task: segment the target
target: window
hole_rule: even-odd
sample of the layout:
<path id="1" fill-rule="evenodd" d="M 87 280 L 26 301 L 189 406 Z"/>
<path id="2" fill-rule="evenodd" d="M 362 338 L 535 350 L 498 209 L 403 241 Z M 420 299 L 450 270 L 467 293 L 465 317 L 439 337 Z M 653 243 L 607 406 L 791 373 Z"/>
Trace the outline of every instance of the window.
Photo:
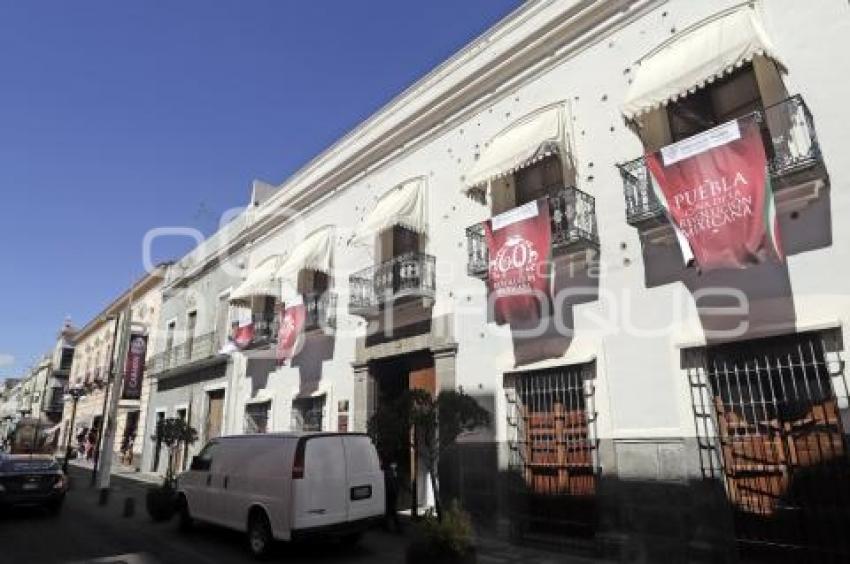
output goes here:
<path id="1" fill-rule="evenodd" d="M 514 396 L 508 415 L 509 435 L 513 444 L 509 467 L 522 478 L 513 484 L 517 493 L 525 498 L 525 509 L 512 516 L 525 527 L 564 534 L 591 535 L 595 529 L 595 497 L 597 486 L 597 478 L 594 460 L 595 441 L 591 436 L 589 417 L 592 395 L 588 393 L 585 381 L 591 377 L 595 368 L 593 364 L 580 364 L 515 374 L 511 375 Z"/>
<path id="2" fill-rule="evenodd" d="M 252 321 L 254 325 L 255 338 L 271 338 L 272 336 L 274 322 L 276 315 L 276 298 L 269 296 L 264 296 L 251 299 L 251 311 Z"/>
<path id="3" fill-rule="evenodd" d="M 211 467 L 211 463 L 218 444 L 217 442 L 211 442 L 204 446 L 204 447 L 198 455 L 192 461 L 191 469 L 195 471 L 209 471 Z"/>
<path id="4" fill-rule="evenodd" d="M 74 354 L 74 348 L 66 347 L 62 349 L 60 361 L 60 370 L 66 371 L 71 368 Z"/>
<path id="5" fill-rule="evenodd" d="M 519 206 L 549 195 L 553 190 L 566 187 L 566 177 L 561 159 L 558 155 L 551 155 L 535 163 L 501 179 L 494 180 L 491 184 L 492 215 L 497 215 Z"/>
<path id="6" fill-rule="evenodd" d="M 380 233 L 377 239 L 378 248 L 377 253 L 380 262 L 385 262 L 397 257 L 403 256 L 407 254 L 416 253 L 420 252 L 420 238 L 419 234 L 404 227 L 396 225 L 391 228 L 385 230 Z"/>
<path id="7" fill-rule="evenodd" d="M 757 55 L 752 61 L 724 77 L 680 99 L 637 117 L 634 122 L 646 150 L 653 151 L 731 120 L 758 111 L 787 99 L 788 95 L 779 69 L 773 61 Z M 766 148 L 770 151 L 772 143 L 765 143 Z M 768 124 L 764 124 L 766 134 Z"/>
<path id="8" fill-rule="evenodd" d="M 325 395 L 314 397 L 297 398 L 293 400 L 292 417 L 292 431 L 323 431 L 323 415 L 325 403 Z"/>
<path id="9" fill-rule="evenodd" d="M 197 321 L 197 311 L 188 312 L 187 320 L 186 339 L 186 357 L 192 359 L 192 351 L 194 343 L 195 333 Z"/>
<path id="10" fill-rule="evenodd" d="M 170 353 L 173 347 L 174 341 L 174 337 L 176 326 L 176 321 L 170 321 L 167 326 L 166 333 L 165 350 L 166 354 Z"/>
<path id="11" fill-rule="evenodd" d="M 679 141 L 726 122 L 763 109 L 761 97 L 752 65 L 747 65 L 734 73 L 667 106 L 667 113 L 673 142 Z"/>
<path id="12" fill-rule="evenodd" d="M 245 411 L 244 432 L 247 434 L 263 434 L 268 432 L 268 425 L 270 417 L 271 405 L 271 400 L 266 402 L 245 404 Z"/>
<path id="13" fill-rule="evenodd" d="M 308 269 L 302 269 L 299 273 L 298 277 L 297 288 L 298 293 L 305 295 L 320 295 L 325 293 L 329 288 L 330 282 L 329 277 L 326 273 Z"/>

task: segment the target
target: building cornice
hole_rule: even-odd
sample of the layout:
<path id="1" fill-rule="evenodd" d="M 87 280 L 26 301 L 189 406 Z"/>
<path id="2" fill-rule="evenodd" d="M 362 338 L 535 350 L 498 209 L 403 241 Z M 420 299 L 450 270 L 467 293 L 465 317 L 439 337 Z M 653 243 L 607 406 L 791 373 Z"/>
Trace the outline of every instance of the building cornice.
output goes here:
<path id="1" fill-rule="evenodd" d="M 250 211 L 253 220 L 231 241 L 190 268 L 173 285 L 185 284 L 252 241 L 261 239 L 279 226 L 323 199 L 373 173 L 432 138 L 509 94 L 521 84 L 598 42 L 668 0 L 576 0 L 572 2 L 553 0 L 538 0 L 527 2 L 403 92 L 291 176 L 268 201 Z"/>
<path id="2" fill-rule="evenodd" d="M 91 335 L 97 329 L 106 323 L 108 315 L 116 315 L 126 308 L 131 295 L 136 299 L 145 295 L 160 284 L 164 279 L 168 265 L 159 265 L 151 272 L 146 274 L 118 297 L 115 299 L 93 318 L 75 334 L 75 343 L 78 344 Z"/>

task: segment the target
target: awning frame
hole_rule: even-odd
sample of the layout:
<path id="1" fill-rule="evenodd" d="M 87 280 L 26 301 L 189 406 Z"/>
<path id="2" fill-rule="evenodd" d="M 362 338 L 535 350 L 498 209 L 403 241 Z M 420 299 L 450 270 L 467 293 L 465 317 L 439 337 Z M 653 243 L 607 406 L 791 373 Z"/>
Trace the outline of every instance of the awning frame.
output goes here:
<path id="1" fill-rule="evenodd" d="M 425 174 L 408 178 L 387 190 L 377 199 L 373 208 L 356 229 L 348 244 L 361 245 L 371 244 L 374 237 L 394 226 L 403 227 L 427 238 L 429 227 L 428 183 Z M 415 205 L 418 207 L 418 225 L 395 215 L 392 222 L 384 221 L 382 225 L 375 226 L 376 228 L 367 227 L 373 217 L 378 211 L 380 204 L 392 196 L 395 191 L 406 189 L 415 184 L 417 201 Z"/>
<path id="2" fill-rule="evenodd" d="M 280 282 L 273 276 L 277 271 L 282 260 L 282 255 L 275 254 L 264 258 L 253 267 L 246 277 L 231 293 L 229 301 L 232 305 L 251 307 L 253 298 L 263 296 L 280 298 Z M 267 279 L 263 279 L 262 273 L 265 269 L 269 271 Z"/>
<path id="3" fill-rule="evenodd" d="M 732 73 L 758 56 L 762 56 L 773 60 L 782 73 L 787 71 L 766 31 L 758 14 L 748 1 L 720 11 L 690 25 L 654 47 L 634 62 L 635 71 L 631 86 L 621 109 L 627 123 L 633 124 L 647 113 L 662 108 L 699 90 Z M 641 91 L 635 92 L 637 86 L 641 85 L 641 68 L 668 49 L 674 49 L 679 42 L 683 45 L 679 48 L 685 50 L 686 40 L 696 38 L 695 32 L 713 25 L 720 26 L 721 21 L 738 15 L 747 23 L 752 36 L 752 44 L 734 60 L 725 61 L 724 66 L 698 78 L 690 77 L 685 72 L 679 78 L 682 82 L 672 91 L 673 84 L 669 81 L 652 86 L 652 79 Z M 644 73 L 660 72 L 650 66 Z M 729 52 L 717 54 L 729 55 Z M 666 91 L 662 95 L 659 90 Z"/>
<path id="4" fill-rule="evenodd" d="M 483 203 L 488 202 L 488 194 L 493 181 L 515 173 L 536 163 L 543 159 L 553 155 L 559 155 L 565 173 L 572 168 L 571 156 L 573 151 L 570 142 L 572 136 L 567 131 L 571 126 L 569 106 L 569 100 L 561 100 L 541 106 L 513 121 L 495 134 L 485 143 L 485 147 L 479 155 L 479 160 L 485 157 L 495 141 L 509 134 L 520 126 L 530 123 L 542 115 L 554 110 L 558 122 L 555 135 L 546 137 L 535 141 L 537 147 L 518 148 L 514 157 L 520 159 L 512 164 L 484 177 L 469 179 L 469 173 L 475 170 L 477 165 L 473 165 L 465 175 L 463 193 L 469 197 Z M 523 158 L 519 158 L 524 153 L 528 154 Z"/>
<path id="5" fill-rule="evenodd" d="M 313 230 L 298 244 L 288 256 L 282 259 L 274 274 L 274 278 L 285 284 L 293 287 L 297 285 L 297 278 L 300 271 L 307 269 L 323 273 L 332 278 L 335 251 L 336 225 L 327 224 Z M 326 264 L 320 264 L 316 262 L 310 262 L 300 261 L 296 264 L 292 264 L 299 250 L 305 251 L 306 245 L 317 244 L 329 244 L 328 252 L 322 260 Z M 324 239 L 317 239 L 323 235 Z"/>

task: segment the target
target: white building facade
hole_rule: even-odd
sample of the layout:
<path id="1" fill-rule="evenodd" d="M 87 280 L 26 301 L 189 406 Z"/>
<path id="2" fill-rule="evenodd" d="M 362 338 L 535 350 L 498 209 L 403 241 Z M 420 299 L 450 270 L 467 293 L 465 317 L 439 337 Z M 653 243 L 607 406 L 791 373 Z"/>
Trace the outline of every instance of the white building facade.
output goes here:
<path id="1" fill-rule="evenodd" d="M 165 288 L 146 435 L 161 417 L 184 417 L 200 431 L 201 441 L 180 454 L 180 469 L 205 441 L 220 434 L 289 430 L 362 431 L 375 407 L 405 387 L 464 390 L 492 412 L 492 427 L 470 437 L 444 461 L 443 484 L 488 526 L 524 537 L 555 535 L 557 542 L 655 559 L 671 553 L 731 557 L 716 546 L 760 549 L 781 544 L 838 555 L 845 540 L 811 531 L 846 522 L 848 505 L 824 508 L 824 490 L 843 500 L 848 424 L 843 345 L 850 309 L 843 269 L 850 258 L 850 233 L 840 218 L 850 207 L 850 171 L 840 155 L 850 144 L 845 107 L 850 81 L 836 72 L 830 55 L 849 51 L 850 14 L 845 1 L 824 1 L 813 10 L 790 0 L 690 2 L 686 0 L 590 2 L 557 0 L 526 3 L 321 154 L 278 188 L 256 182 L 249 207 L 171 269 Z M 649 185 L 643 155 L 693 138 L 721 124 L 754 115 L 760 124 L 786 260 L 708 272 L 686 265 L 674 231 Z M 482 222 L 542 198 L 550 205 L 555 303 L 537 334 L 496 322 L 488 310 L 488 264 Z M 309 326 L 296 357 L 279 366 L 275 356 L 279 304 L 305 303 Z M 246 308 L 254 321 L 256 341 L 242 350 L 227 343 Z M 162 449 L 148 441 L 142 469 L 163 471 Z"/>

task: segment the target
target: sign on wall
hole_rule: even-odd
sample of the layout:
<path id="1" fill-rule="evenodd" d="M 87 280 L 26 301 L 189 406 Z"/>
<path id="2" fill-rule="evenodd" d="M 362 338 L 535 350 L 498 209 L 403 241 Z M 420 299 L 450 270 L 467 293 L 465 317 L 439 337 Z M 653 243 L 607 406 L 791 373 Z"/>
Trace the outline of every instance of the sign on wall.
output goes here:
<path id="1" fill-rule="evenodd" d="M 141 397 L 143 376 L 145 367 L 145 361 L 148 337 L 146 335 L 132 334 L 130 340 L 126 361 L 124 373 L 124 378 L 122 390 L 122 399 L 140 399 Z"/>
<path id="2" fill-rule="evenodd" d="M 542 198 L 493 217 L 484 223 L 485 236 L 489 253 L 489 269 L 488 284 L 496 322 L 501 324 L 517 321 L 527 321 L 539 318 L 549 294 L 549 260 L 551 244 L 551 230 L 548 199 Z"/>
<path id="3" fill-rule="evenodd" d="M 783 257 L 767 161 L 759 125 L 754 115 L 727 123 L 647 155 L 646 160 L 655 194 L 665 208 L 668 217 L 675 228 L 686 262 L 693 258 L 701 270 L 740 268 L 762 262 L 771 257 L 781 261 Z"/>

